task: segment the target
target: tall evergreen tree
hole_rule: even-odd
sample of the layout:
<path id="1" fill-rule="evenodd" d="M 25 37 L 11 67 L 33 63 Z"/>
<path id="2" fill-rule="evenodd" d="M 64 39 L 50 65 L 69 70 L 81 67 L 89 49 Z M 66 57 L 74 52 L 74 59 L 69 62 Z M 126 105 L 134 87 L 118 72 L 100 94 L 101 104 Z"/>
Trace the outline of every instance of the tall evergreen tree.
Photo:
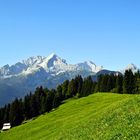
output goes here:
<path id="1" fill-rule="evenodd" d="M 103 79 L 103 75 L 99 75 L 97 78 L 97 84 L 94 91 L 97 92 L 101 92 L 101 84 Z"/>
<path id="2" fill-rule="evenodd" d="M 75 79 L 76 84 L 77 88 L 77 92 L 80 94 L 82 89 L 83 83 L 83 79 L 79 74 Z"/>
<path id="3" fill-rule="evenodd" d="M 96 88 L 97 82 L 93 82 L 92 86 L 92 90 L 91 90 L 93 94 L 95 92 Z"/>
<path id="4" fill-rule="evenodd" d="M 82 90 L 80 96 L 82 97 L 87 96 L 93 92 L 92 89 L 93 83 L 93 81 L 90 75 L 89 77 L 85 78 L 83 83 Z"/>
<path id="5" fill-rule="evenodd" d="M 134 76 L 131 70 L 126 70 L 124 77 L 123 84 L 123 93 L 132 94 L 134 93 L 135 89 L 135 81 Z"/>
<path id="6" fill-rule="evenodd" d="M 136 94 L 140 94 L 140 72 L 138 71 L 135 75 L 135 92 Z"/>
<path id="7" fill-rule="evenodd" d="M 56 92 L 53 88 L 52 91 L 51 89 L 47 95 L 47 100 L 45 101 L 47 101 L 46 103 L 47 107 L 46 105 L 46 110 L 47 112 L 51 111 L 51 110 L 53 107 L 53 103 Z"/>
<path id="8" fill-rule="evenodd" d="M 17 97 L 14 102 L 11 104 L 10 108 L 9 119 L 11 123 L 12 126 L 16 126 L 20 124 L 21 124 L 21 123 L 23 120 L 23 111 L 22 100 L 18 100 Z"/>
<path id="9" fill-rule="evenodd" d="M 107 81 L 107 86 L 106 84 L 107 88 L 106 86 L 106 92 L 110 92 L 113 88 L 113 75 L 108 75 L 107 78 L 108 76 Z"/>
<path id="10" fill-rule="evenodd" d="M 45 113 L 47 110 L 47 95 L 45 93 L 44 96 L 41 97 L 41 99 L 40 106 L 41 106 L 39 111 L 41 115 L 42 114 Z"/>
<path id="11" fill-rule="evenodd" d="M 62 87 L 62 95 L 64 98 L 65 100 L 66 96 L 68 90 L 69 80 L 68 80 L 64 81 L 65 82 L 61 85 Z"/>
<path id="12" fill-rule="evenodd" d="M 38 100 L 36 95 L 34 95 L 31 97 L 30 108 L 31 110 L 30 111 L 32 116 L 30 117 L 35 117 L 39 115 L 39 109 Z"/>
<path id="13" fill-rule="evenodd" d="M 4 121 L 4 112 L 5 112 L 4 108 L 0 108 L 0 128 L 2 128 Z"/>
<path id="14" fill-rule="evenodd" d="M 59 96 L 59 100 L 63 101 L 62 100 L 66 97 L 62 94 L 62 86 L 60 84 L 57 88 L 57 93 L 58 95 L 56 96 Z"/>
<path id="15" fill-rule="evenodd" d="M 69 98 L 75 96 L 78 90 L 77 87 L 75 79 L 72 79 L 69 83 L 67 93 L 67 97 Z"/>
<path id="16" fill-rule="evenodd" d="M 116 81 L 116 92 L 118 93 L 122 93 L 123 91 L 123 76 L 122 75 L 118 75 Z"/>
<path id="17" fill-rule="evenodd" d="M 26 120 L 31 118 L 32 117 L 31 110 L 31 101 L 32 93 L 30 93 L 30 94 L 25 96 L 23 103 L 24 119 L 25 117 Z"/>
<path id="18" fill-rule="evenodd" d="M 108 79 L 108 75 L 103 75 L 100 85 L 100 91 L 103 92 L 108 92 L 107 85 Z"/>
<path id="19" fill-rule="evenodd" d="M 9 104 L 5 106 L 4 109 L 4 120 L 5 124 L 7 122 L 9 122 L 9 116 L 10 108 L 10 104 Z"/>
<path id="20" fill-rule="evenodd" d="M 59 94 L 57 92 L 54 97 L 53 104 L 53 108 L 57 108 L 61 103 L 60 97 L 61 98 Z"/>

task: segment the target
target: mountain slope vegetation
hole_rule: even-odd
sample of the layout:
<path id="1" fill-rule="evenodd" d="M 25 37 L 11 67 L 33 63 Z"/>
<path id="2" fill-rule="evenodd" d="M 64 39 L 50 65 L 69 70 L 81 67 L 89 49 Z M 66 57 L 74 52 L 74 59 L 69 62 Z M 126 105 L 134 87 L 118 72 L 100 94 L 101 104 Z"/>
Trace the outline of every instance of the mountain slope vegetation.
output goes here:
<path id="1" fill-rule="evenodd" d="M 67 100 L 58 108 L 49 113 L 40 116 L 34 120 L 29 121 L 29 122 L 16 127 L 6 132 L 0 133 L 0 140 L 12 140 L 16 139 L 25 140 L 103 140 L 101 139 L 108 140 L 114 140 L 118 139 L 125 140 L 123 139 L 138 140 L 140 137 L 140 99 L 140 95 L 129 95 L 125 94 L 121 95 L 120 94 L 104 93 L 96 93 L 98 94 L 93 94 L 89 96 L 78 99 L 71 99 Z"/>

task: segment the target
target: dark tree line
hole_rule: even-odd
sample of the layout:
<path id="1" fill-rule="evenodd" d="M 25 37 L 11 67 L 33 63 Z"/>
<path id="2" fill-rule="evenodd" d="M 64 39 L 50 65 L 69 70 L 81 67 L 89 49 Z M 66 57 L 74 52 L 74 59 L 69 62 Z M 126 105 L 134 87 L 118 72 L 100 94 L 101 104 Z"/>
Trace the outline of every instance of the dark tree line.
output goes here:
<path id="1" fill-rule="evenodd" d="M 119 74 L 117 75 L 112 74 L 110 75 L 101 75 L 98 77 L 98 81 L 95 89 L 94 92 L 111 92 L 115 93 L 130 94 L 139 94 L 140 92 L 140 75 L 139 70 L 137 73 L 133 74 L 134 73 L 130 70 L 126 70 L 124 75 Z"/>
<path id="2" fill-rule="evenodd" d="M 32 93 L 31 93 L 25 96 L 24 99 L 17 99 L 17 98 L 10 104 L 6 105 L 2 108 L 0 110 L 0 127 L 2 127 L 3 123 L 10 122 L 12 126 L 16 126 L 21 124 L 23 121 L 31 119 L 46 112 L 50 112 L 53 108 L 57 108 L 64 100 L 69 98 L 76 97 L 78 98 L 87 96 L 90 94 L 97 92 L 106 92 L 119 93 L 123 94 L 124 93 L 131 94 L 140 93 L 140 73 L 138 72 L 134 74 L 133 74 L 131 70 L 127 71 L 126 71 L 124 75 L 113 75 L 115 74 L 107 75 L 100 75 L 98 78 L 97 82 L 92 80 L 92 77 L 90 76 L 84 79 L 80 76 L 75 77 L 75 78 L 70 81 L 66 80 L 63 84 L 59 85 L 56 89 L 52 89 L 50 90 L 46 88 L 44 89 L 42 86 L 37 88 L 33 95 Z"/>

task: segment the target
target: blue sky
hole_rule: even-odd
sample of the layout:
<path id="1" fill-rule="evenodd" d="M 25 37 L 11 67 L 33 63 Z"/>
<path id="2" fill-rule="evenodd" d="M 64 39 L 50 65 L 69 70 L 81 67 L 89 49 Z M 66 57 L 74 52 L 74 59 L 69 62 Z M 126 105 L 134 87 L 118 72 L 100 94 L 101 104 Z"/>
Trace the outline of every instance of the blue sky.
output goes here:
<path id="1" fill-rule="evenodd" d="M 5 64 L 13 64 L 18 61 L 28 58 L 30 56 L 41 55 L 46 56 L 53 52 L 54 52 L 61 57 L 66 59 L 70 63 L 75 63 L 80 62 L 86 60 L 91 60 L 97 64 L 102 65 L 106 68 L 110 69 L 115 70 L 121 69 L 130 63 L 134 63 L 140 67 L 140 1 L 138 0 L 70 0 L 0 0 L 0 66 L 3 66 Z"/>

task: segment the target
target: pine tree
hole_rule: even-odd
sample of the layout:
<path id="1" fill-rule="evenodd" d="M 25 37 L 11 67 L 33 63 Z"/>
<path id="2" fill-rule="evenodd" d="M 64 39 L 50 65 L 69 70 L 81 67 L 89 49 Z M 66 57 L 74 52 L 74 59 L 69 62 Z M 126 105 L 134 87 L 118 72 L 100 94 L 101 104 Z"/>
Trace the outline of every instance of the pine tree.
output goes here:
<path id="1" fill-rule="evenodd" d="M 97 78 L 97 84 L 95 88 L 95 91 L 93 92 L 101 92 L 101 85 L 103 77 L 103 75 L 99 75 Z"/>
<path id="2" fill-rule="evenodd" d="M 92 93 L 94 93 L 96 89 L 97 83 L 98 82 L 93 82 L 92 87 Z"/>
<path id="3" fill-rule="evenodd" d="M 40 104 L 41 107 L 39 111 L 41 115 L 42 114 L 45 113 L 47 110 L 47 95 L 45 93 L 44 96 L 41 97 L 41 104 L 40 102 L 41 106 Z"/>
<path id="4" fill-rule="evenodd" d="M 0 128 L 2 128 L 4 121 L 4 112 L 5 112 L 4 108 L 1 108 L 0 111 Z"/>
<path id="5" fill-rule="evenodd" d="M 51 90 L 47 93 L 47 97 L 46 102 L 47 100 L 46 105 L 46 110 L 47 112 L 51 111 L 51 110 L 53 107 L 53 103 L 56 92 L 53 88 L 52 90 Z"/>
<path id="6" fill-rule="evenodd" d="M 138 71 L 135 75 L 135 92 L 136 94 L 140 94 L 140 72 Z"/>
<path id="7" fill-rule="evenodd" d="M 132 94 L 134 93 L 135 89 L 135 81 L 134 76 L 131 70 L 126 70 L 124 77 L 123 84 L 123 93 Z"/>
<path id="8" fill-rule="evenodd" d="M 79 93 L 80 94 L 82 89 L 83 83 L 83 79 L 79 74 L 75 79 L 76 84 L 77 88 L 77 93 Z"/>
<path id="9" fill-rule="evenodd" d="M 87 96 L 93 92 L 92 89 L 93 83 L 93 81 L 90 75 L 89 77 L 85 78 L 83 84 L 80 96 L 82 97 Z"/>
<path id="10" fill-rule="evenodd" d="M 122 93 L 123 91 L 123 76 L 122 75 L 118 75 L 116 81 L 116 92 L 118 93 Z"/>
<path id="11" fill-rule="evenodd" d="M 107 85 L 108 79 L 108 75 L 103 75 L 102 80 L 100 84 L 100 91 L 103 92 L 108 92 Z"/>
<path id="12" fill-rule="evenodd" d="M 9 116 L 10 108 L 10 104 L 9 104 L 5 106 L 4 109 L 4 120 L 5 124 L 7 122 L 9 122 Z"/>
<path id="13" fill-rule="evenodd" d="M 53 108 L 57 108 L 61 103 L 60 97 L 59 94 L 56 94 L 54 97 L 53 104 Z"/>
<path id="14" fill-rule="evenodd" d="M 106 84 L 107 88 L 106 86 L 106 92 L 110 92 L 113 88 L 113 78 L 112 77 L 114 76 L 111 75 L 106 76 L 108 77 L 107 80 L 107 86 Z"/>
<path id="15" fill-rule="evenodd" d="M 31 117 L 35 117 L 39 115 L 39 106 L 37 97 L 34 93 L 34 96 L 33 94 L 31 98 L 30 107 Z"/>
<path id="16" fill-rule="evenodd" d="M 69 80 L 66 80 L 62 85 L 62 95 L 64 98 L 65 100 L 66 96 L 68 90 Z"/>
<path id="17" fill-rule="evenodd" d="M 30 93 L 30 94 L 25 96 L 23 103 L 24 117 L 26 119 L 30 119 L 32 117 L 31 110 L 31 101 L 32 93 Z"/>
<path id="18" fill-rule="evenodd" d="M 60 84 L 57 88 L 57 93 L 59 97 L 59 101 L 60 99 L 62 101 L 65 97 L 62 93 L 62 86 Z"/>
<path id="19" fill-rule="evenodd" d="M 69 98 L 75 96 L 78 90 L 77 88 L 75 79 L 72 79 L 69 83 L 67 93 L 67 97 Z"/>
<path id="20" fill-rule="evenodd" d="M 9 119 L 11 123 L 12 126 L 16 126 L 20 124 L 22 123 L 20 122 L 22 122 L 24 118 L 23 117 L 23 106 L 21 98 L 19 101 L 17 98 L 16 98 L 14 102 L 11 104 L 10 108 Z"/>

